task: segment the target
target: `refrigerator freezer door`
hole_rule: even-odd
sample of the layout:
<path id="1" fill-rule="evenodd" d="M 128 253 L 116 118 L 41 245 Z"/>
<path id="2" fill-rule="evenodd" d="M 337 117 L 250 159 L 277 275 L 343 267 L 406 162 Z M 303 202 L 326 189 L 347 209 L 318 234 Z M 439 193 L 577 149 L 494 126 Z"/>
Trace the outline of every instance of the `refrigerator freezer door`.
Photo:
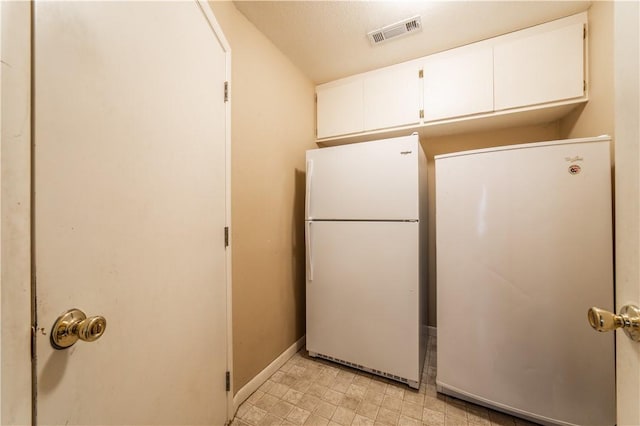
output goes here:
<path id="1" fill-rule="evenodd" d="M 420 157 L 418 135 L 306 151 L 307 152 L 307 181 L 306 218 L 317 220 L 417 220 L 419 216 L 419 181 L 418 170 Z"/>
<path id="2" fill-rule="evenodd" d="M 321 354 L 413 381 L 419 382 L 419 305 L 418 246 L 419 224 L 415 222 L 307 222 L 307 238 L 310 243 L 307 262 L 313 269 L 313 280 L 306 283 L 307 318 L 306 343 L 308 352 Z"/>
<path id="3" fill-rule="evenodd" d="M 550 424 L 609 425 L 615 424 L 614 335 L 594 333 L 588 325 L 586 312 L 591 305 L 613 309 L 612 231 L 609 141 L 596 141 L 590 143 L 530 145 L 520 149 L 503 149 L 436 159 L 437 283 L 438 364 L 437 383 L 441 389 Z"/>

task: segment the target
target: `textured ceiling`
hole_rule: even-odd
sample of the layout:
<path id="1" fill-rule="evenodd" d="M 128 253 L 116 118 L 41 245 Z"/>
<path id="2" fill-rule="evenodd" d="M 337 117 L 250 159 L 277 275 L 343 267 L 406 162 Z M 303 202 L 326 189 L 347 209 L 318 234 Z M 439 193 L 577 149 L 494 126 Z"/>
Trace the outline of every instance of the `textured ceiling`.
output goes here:
<path id="1" fill-rule="evenodd" d="M 317 84 L 358 73 L 405 61 L 527 27 L 583 11 L 590 7 L 591 1 L 537 1 L 234 1 L 236 7 L 311 79 Z M 370 31 L 415 15 L 422 16 L 423 31 L 371 47 L 366 34 Z"/>

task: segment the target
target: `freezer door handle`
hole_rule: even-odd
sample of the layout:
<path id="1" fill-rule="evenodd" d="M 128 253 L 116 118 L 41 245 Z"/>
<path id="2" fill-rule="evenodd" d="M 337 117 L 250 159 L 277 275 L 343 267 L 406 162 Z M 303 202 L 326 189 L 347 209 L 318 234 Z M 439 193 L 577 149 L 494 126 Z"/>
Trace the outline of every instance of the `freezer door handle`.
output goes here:
<path id="1" fill-rule="evenodd" d="M 307 227 L 306 238 L 307 260 L 307 281 L 313 281 L 313 267 L 312 244 L 312 222 L 308 221 L 306 223 Z"/>
<path id="2" fill-rule="evenodd" d="M 313 161 L 308 159 L 306 166 L 306 187 L 305 210 L 305 214 L 307 219 L 311 219 L 311 192 L 312 188 L 313 166 Z"/>

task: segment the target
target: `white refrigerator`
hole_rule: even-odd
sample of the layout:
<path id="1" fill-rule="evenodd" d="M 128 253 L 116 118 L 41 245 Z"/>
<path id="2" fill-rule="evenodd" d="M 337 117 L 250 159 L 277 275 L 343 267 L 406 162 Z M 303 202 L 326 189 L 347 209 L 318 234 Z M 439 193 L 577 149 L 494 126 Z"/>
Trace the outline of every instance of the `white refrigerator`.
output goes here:
<path id="1" fill-rule="evenodd" d="M 311 356 L 323 358 L 406 383 L 418 389 L 425 355 L 425 340 L 421 334 L 426 302 L 426 225 L 427 221 L 426 198 L 426 159 L 417 134 L 411 136 L 311 150 L 306 153 L 306 346 Z"/>
<path id="2" fill-rule="evenodd" d="M 562 425 L 612 425 L 616 423 L 614 333 L 596 333 L 587 322 L 587 309 L 598 305 L 613 312 L 613 263 L 612 238 L 610 138 L 606 136 L 496 148 L 436 156 L 437 329 L 437 385 L 438 391 L 545 424 Z"/>

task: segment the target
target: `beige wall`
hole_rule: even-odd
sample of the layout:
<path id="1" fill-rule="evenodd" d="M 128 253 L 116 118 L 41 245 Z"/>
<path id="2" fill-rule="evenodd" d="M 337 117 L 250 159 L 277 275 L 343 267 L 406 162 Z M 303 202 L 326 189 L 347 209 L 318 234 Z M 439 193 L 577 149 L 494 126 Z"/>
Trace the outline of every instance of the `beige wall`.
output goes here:
<path id="1" fill-rule="evenodd" d="M 210 2 L 214 13 L 232 48 L 232 74 L 231 91 L 232 113 L 232 207 L 231 233 L 233 264 L 233 385 L 236 392 L 305 333 L 304 310 L 304 277 L 305 271 L 304 232 L 305 150 L 315 148 L 314 139 L 315 108 L 313 83 L 305 76 L 229 2 Z"/>

